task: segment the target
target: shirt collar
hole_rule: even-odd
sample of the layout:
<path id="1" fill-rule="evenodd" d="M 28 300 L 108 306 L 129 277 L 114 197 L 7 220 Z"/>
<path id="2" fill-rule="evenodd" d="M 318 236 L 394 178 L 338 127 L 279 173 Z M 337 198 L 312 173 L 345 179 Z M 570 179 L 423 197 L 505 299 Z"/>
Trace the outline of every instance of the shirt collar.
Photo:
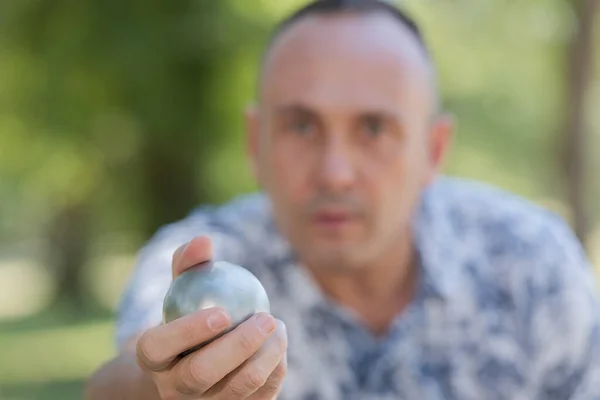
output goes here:
<path id="1" fill-rule="evenodd" d="M 461 264 L 465 256 L 464 251 L 464 246 L 452 222 L 452 211 L 450 205 L 450 198 L 453 192 L 442 178 L 438 178 L 438 180 L 429 186 L 423 193 L 415 216 L 413 230 L 415 236 L 414 240 L 422 274 L 422 287 L 425 296 L 433 296 L 438 298 L 445 299 L 450 296 L 459 281 L 457 265 Z"/>

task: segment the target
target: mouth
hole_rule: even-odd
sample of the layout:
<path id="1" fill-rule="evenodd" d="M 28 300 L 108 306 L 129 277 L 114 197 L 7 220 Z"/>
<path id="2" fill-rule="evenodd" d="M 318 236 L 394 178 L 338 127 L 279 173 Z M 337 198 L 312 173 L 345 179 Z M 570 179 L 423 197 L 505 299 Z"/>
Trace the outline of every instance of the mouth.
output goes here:
<path id="1" fill-rule="evenodd" d="M 351 223 L 356 221 L 357 217 L 355 214 L 345 211 L 322 211 L 315 214 L 313 220 L 315 224 L 319 227 L 327 229 L 338 229 Z"/>

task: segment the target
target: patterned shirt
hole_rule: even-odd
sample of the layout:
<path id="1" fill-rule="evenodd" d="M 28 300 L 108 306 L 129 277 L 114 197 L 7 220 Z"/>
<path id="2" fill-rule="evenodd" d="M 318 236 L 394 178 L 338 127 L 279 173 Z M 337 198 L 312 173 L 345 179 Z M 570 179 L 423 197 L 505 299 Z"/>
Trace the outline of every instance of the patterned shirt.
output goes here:
<path id="1" fill-rule="evenodd" d="M 287 242 L 278 233 L 270 213 L 268 198 L 262 192 L 240 196 L 223 205 L 199 207 L 184 219 L 160 229 L 143 249 L 120 306 L 117 328 L 117 341 L 121 345 L 133 335 L 160 323 L 163 298 L 171 281 L 170 264 L 173 250 L 196 235 L 208 235 L 213 241 L 215 258 L 243 265 L 261 280 L 270 297 L 273 314 L 284 321 L 288 329 L 288 371 L 280 399 L 301 400 L 327 399 L 482 400 L 583 400 L 600 399 L 600 314 L 593 270 L 582 248 L 567 225 L 557 216 L 519 197 L 487 185 L 455 178 L 440 177 L 423 195 L 414 220 L 414 232 L 421 276 L 416 296 L 409 306 L 397 316 L 388 334 L 383 338 L 373 336 L 350 311 L 320 292 L 315 282 L 293 257 Z"/>

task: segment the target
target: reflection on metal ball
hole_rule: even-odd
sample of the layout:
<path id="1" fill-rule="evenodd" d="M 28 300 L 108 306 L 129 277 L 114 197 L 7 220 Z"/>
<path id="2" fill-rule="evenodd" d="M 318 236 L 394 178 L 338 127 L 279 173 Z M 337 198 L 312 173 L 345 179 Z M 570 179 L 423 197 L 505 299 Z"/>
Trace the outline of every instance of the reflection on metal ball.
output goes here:
<path id="1" fill-rule="evenodd" d="M 163 323 L 168 323 L 181 317 L 203 309 L 219 307 L 225 310 L 231 318 L 232 325 L 225 331 L 186 353 L 188 353 L 206 345 L 231 330 L 258 312 L 270 312 L 270 304 L 266 291 L 258 279 L 253 274 L 243 267 L 222 261 L 209 261 L 195 266 L 185 271 L 173 281 L 164 299 L 163 308 Z"/>

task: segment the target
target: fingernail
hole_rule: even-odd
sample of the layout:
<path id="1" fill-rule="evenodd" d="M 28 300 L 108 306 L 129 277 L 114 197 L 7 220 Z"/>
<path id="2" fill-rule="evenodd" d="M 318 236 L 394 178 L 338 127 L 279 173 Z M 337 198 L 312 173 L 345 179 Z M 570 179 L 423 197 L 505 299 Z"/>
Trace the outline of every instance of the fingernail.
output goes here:
<path id="1" fill-rule="evenodd" d="M 224 311 L 220 310 L 215 310 L 210 313 L 207 319 L 207 323 L 208 327 L 214 331 L 221 330 L 229 325 L 229 319 L 227 315 Z"/>
<path id="2" fill-rule="evenodd" d="M 177 263 L 179 261 L 189 245 L 189 241 L 188 243 L 181 245 L 175 252 L 173 256 L 173 262 Z"/>
<path id="3" fill-rule="evenodd" d="M 287 327 L 283 321 L 279 320 L 277 320 L 277 325 L 278 323 L 279 328 L 281 328 L 282 332 L 285 334 L 287 334 Z"/>
<path id="4" fill-rule="evenodd" d="M 255 319 L 255 322 L 260 331 L 265 335 L 269 334 L 275 330 L 275 327 L 274 318 L 267 314 L 262 313 L 258 315 L 257 315 Z"/>

